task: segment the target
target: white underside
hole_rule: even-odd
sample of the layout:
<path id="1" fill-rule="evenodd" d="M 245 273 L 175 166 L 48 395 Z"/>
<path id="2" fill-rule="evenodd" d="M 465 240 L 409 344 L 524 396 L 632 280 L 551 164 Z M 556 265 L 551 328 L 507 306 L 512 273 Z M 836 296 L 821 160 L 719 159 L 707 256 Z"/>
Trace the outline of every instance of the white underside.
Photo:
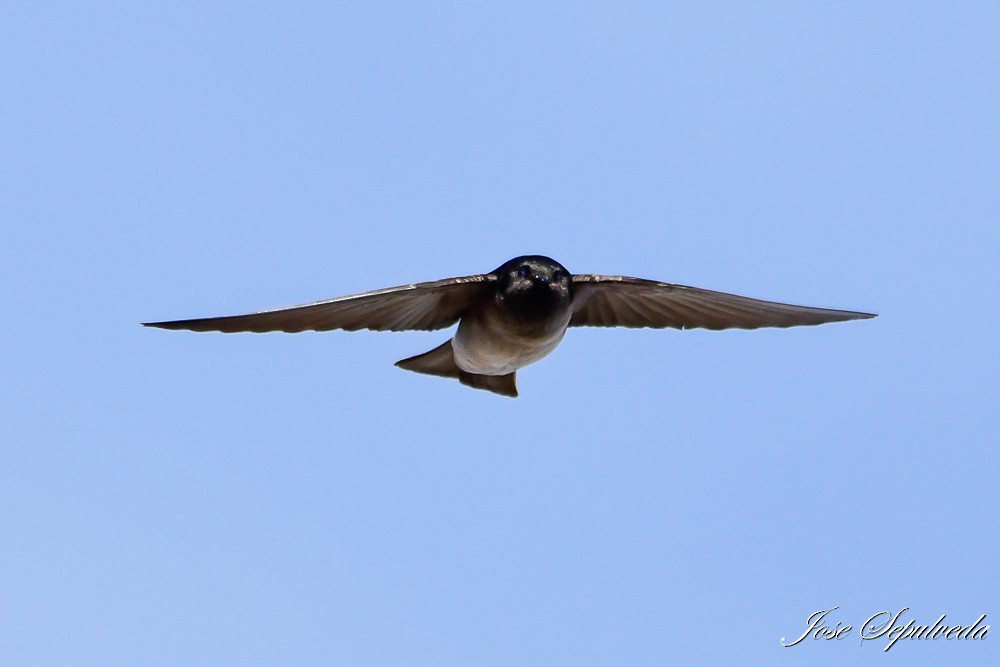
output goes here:
<path id="1" fill-rule="evenodd" d="M 506 375 L 543 358 L 552 352 L 564 337 L 569 318 L 567 313 L 566 321 L 546 334 L 532 337 L 497 334 L 497 330 L 504 328 L 488 324 L 483 320 L 463 319 L 452 342 L 456 364 L 466 372 L 484 375 Z"/>

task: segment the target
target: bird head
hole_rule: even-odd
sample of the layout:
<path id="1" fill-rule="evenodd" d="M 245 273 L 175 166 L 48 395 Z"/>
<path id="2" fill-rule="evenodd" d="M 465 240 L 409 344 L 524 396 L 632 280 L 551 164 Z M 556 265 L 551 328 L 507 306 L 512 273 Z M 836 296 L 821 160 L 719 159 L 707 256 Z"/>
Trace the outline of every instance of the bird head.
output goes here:
<path id="1" fill-rule="evenodd" d="M 498 278 L 497 300 L 504 308 L 521 319 L 539 319 L 549 317 L 554 313 L 570 306 L 572 297 L 572 284 L 571 275 L 565 267 L 548 257 L 533 255 L 514 258 L 505 263 L 493 272 Z"/>

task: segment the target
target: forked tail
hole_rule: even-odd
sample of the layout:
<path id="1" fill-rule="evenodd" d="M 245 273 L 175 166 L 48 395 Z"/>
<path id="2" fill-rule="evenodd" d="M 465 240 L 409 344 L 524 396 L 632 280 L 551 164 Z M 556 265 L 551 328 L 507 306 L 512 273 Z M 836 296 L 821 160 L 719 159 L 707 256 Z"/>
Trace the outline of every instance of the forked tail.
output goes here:
<path id="1" fill-rule="evenodd" d="M 464 385 L 511 397 L 517 397 L 516 378 L 516 372 L 494 376 L 469 373 L 460 369 L 455 362 L 451 339 L 443 344 L 425 353 L 398 361 L 395 365 L 403 369 L 420 373 L 445 377 L 457 378 Z"/>

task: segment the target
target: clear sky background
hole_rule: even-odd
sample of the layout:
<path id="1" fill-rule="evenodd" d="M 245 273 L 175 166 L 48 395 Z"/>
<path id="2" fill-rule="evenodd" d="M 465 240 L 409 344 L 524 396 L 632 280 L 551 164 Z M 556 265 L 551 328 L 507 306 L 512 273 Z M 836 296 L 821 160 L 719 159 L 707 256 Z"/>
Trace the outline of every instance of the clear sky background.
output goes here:
<path id="1" fill-rule="evenodd" d="M 911 608 L 906 618 L 967 624 L 1000 614 L 997 304 L 1000 201 L 1000 10 L 996 3 L 187 3 L 20 2 L 0 8 L 0 193 L 3 326 L 0 339 L 0 663 L 7 665 L 864 665 L 997 664 L 1000 635 L 981 641 L 902 642 L 812 641 L 786 650 L 778 640 L 799 635 L 810 612 L 839 605 L 832 619 L 858 626 L 878 611 Z M 241 313 L 424 280 L 482 272 L 526 252 L 548 254 L 576 272 L 623 273 L 801 304 L 879 312 L 875 320 L 784 330 L 728 331 L 572 330 L 556 353 L 519 373 L 520 399 L 511 400 L 394 368 L 392 362 L 437 346 L 451 333 L 199 334 L 142 329 L 140 321 Z"/>

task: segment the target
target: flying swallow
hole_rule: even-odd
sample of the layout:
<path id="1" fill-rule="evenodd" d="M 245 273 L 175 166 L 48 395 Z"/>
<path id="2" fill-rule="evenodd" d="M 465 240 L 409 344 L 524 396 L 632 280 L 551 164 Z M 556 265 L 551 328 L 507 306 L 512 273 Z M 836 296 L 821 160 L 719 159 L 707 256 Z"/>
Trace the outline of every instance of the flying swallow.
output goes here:
<path id="1" fill-rule="evenodd" d="M 148 323 L 143 325 L 174 330 L 237 332 L 356 330 L 438 330 L 459 323 L 456 334 L 445 343 L 425 353 L 399 361 L 395 366 L 420 373 L 455 378 L 465 385 L 516 398 L 516 371 L 549 355 L 562 340 L 568 327 L 588 326 L 641 328 L 714 329 L 800 326 L 876 317 L 870 313 L 782 304 L 693 287 L 631 277 L 572 273 L 549 257 L 534 255 L 514 258 L 489 273 L 400 286 L 296 306 L 252 314 Z"/>

